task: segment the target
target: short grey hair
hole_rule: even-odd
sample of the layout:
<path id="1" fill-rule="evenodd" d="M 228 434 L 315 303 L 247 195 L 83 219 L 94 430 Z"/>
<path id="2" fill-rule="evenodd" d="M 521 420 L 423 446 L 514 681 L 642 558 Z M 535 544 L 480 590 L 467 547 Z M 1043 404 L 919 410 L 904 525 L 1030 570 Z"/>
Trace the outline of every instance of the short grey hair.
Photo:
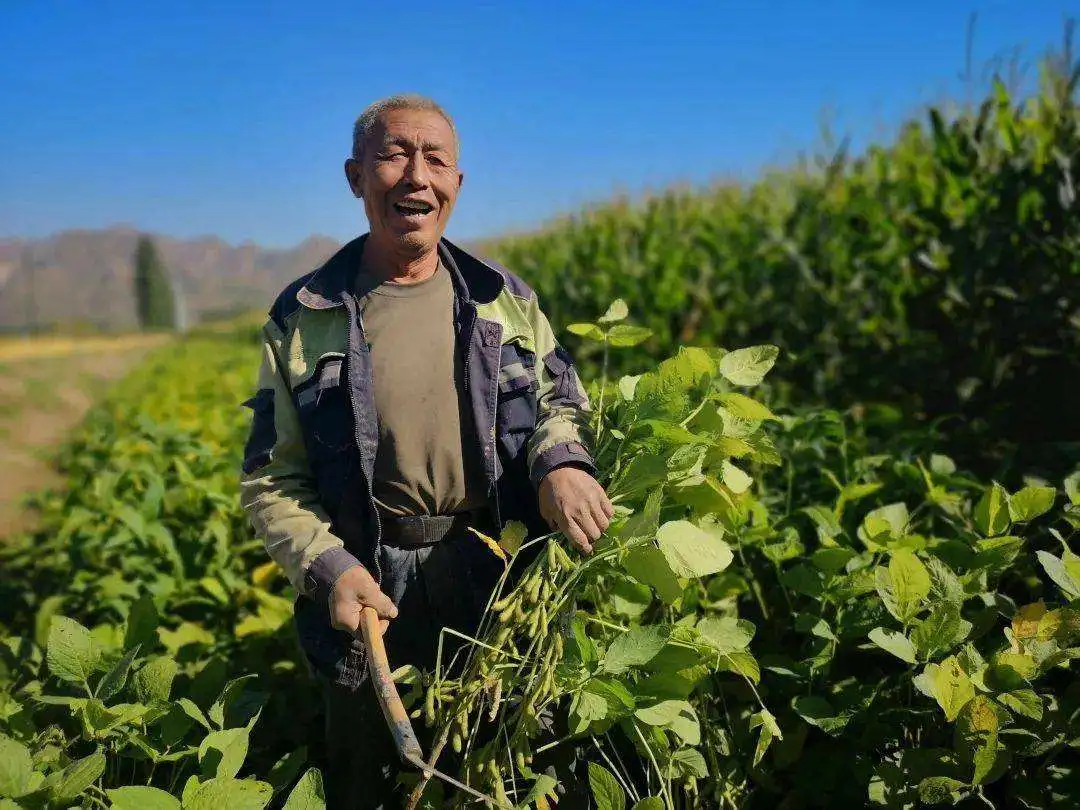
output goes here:
<path id="1" fill-rule="evenodd" d="M 454 140 L 454 158 L 460 158 L 460 142 L 454 121 L 447 111 L 433 99 L 419 94 L 408 93 L 393 95 L 377 101 L 368 106 L 356 120 L 353 129 L 352 155 L 354 159 L 361 159 L 364 144 L 382 115 L 393 110 L 418 110 L 434 112 L 442 116 L 450 127 Z"/>

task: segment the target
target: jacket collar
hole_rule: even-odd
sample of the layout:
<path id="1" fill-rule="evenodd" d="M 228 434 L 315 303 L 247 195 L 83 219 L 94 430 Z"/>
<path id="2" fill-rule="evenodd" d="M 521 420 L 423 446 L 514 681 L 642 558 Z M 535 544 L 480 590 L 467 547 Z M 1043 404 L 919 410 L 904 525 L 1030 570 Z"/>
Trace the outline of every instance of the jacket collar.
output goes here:
<path id="1" fill-rule="evenodd" d="M 306 283 L 296 292 L 296 299 L 307 308 L 316 310 L 331 309 L 342 305 L 344 292 L 353 290 L 364 243 L 369 234 L 363 234 L 344 245 L 307 279 Z M 501 272 L 444 238 L 440 242 L 438 248 L 441 260 L 452 275 L 459 294 L 463 292 L 465 300 L 488 304 L 496 298 L 506 282 Z"/>

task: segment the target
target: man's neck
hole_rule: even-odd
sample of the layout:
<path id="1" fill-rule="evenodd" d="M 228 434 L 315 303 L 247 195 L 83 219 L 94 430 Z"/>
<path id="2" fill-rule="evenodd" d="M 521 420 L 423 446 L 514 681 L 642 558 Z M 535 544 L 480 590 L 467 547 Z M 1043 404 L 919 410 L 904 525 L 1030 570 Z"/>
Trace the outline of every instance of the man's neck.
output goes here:
<path id="1" fill-rule="evenodd" d="M 403 284 L 413 284 L 428 279 L 437 271 L 439 264 L 438 250 L 434 249 L 420 256 L 401 256 L 385 250 L 371 241 L 369 236 L 361 257 L 361 268 L 364 273 L 384 282 Z"/>

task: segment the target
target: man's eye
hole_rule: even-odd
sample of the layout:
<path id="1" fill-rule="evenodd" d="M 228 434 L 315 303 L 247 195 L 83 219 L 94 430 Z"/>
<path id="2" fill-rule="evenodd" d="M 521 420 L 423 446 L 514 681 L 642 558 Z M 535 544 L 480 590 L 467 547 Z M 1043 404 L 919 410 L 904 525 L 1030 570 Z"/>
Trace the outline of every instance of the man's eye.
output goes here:
<path id="1" fill-rule="evenodd" d="M 397 152 L 385 153 L 380 157 L 385 160 L 393 160 L 405 157 L 405 153 L 402 151 L 395 151 Z"/>
<path id="2" fill-rule="evenodd" d="M 441 156 L 437 155 L 428 155 L 427 158 L 428 162 L 434 165 L 439 166 L 447 166 L 446 162 Z"/>

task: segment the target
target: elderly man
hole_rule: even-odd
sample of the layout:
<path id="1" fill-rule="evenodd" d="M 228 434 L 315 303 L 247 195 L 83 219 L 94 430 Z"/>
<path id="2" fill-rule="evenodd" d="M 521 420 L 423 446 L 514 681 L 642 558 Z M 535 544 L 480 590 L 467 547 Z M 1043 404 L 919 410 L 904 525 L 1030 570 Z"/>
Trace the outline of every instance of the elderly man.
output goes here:
<path id="1" fill-rule="evenodd" d="M 295 619 L 303 650 L 325 687 L 327 716 L 327 791 L 331 809 L 393 806 L 396 757 L 368 680 L 358 626 L 363 606 L 375 608 L 381 618 L 392 665 L 433 666 L 442 627 L 473 633 L 503 564 L 465 528 L 496 532 L 509 520 L 523 521 L 533 535 L 559 529 L 586 554 L 608 525 L 613 507 L 596 479 L 588 447 L 588 403 L 569 354 L 558 344 L 531 288 L 506 269 L 472 255 L 442 238 L 462 184 L 456 128 L 447 112 L 428 98 L 397 96 L 372 104 L 357 120 L 345 173 L 352 193 L 363 201 L 370 230 L 280 293 L 264 327 L 263 358 L 243 465 L 242 502 L 253 526 L 298 592 Z"/>

